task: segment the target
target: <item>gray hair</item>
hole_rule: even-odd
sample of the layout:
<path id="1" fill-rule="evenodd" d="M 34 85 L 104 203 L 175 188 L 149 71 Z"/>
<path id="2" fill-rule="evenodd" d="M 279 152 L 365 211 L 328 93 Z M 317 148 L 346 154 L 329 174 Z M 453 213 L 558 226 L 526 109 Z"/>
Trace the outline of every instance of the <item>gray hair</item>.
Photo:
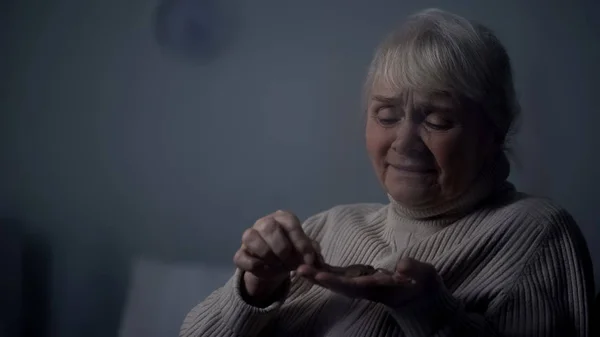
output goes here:
<path id="1" fill-rule="evenodd" d="M 520 111 L 520 107 L 515 92 L 510 59 L 504 47 L 491 30 L 484 26 L 448 12 L 437 9 L 428 9 L 411 16 L 401 27 L 388 36 L 378 48 L 370 66 L 365 87 L 365 93 L 367 98 L 375 85 L 380 83 L 400 91 L 439 92 L 447 93 L 461 102 L 470 102 L 487 116 L 502 146 L 506 145 L 506 139 Z"/>

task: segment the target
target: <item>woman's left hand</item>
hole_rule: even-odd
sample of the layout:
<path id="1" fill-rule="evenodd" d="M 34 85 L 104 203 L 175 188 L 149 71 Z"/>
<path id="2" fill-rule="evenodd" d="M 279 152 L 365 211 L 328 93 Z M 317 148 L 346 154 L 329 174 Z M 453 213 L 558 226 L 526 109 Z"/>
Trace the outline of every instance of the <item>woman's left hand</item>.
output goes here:
<path id="1" fill-rule="evenodd" d="M 297 270 L 297 274 L 320 286 L 349 297 L 364 299 L 384 304 L 393 307 L 399 307 L 426 297 L 442 285 L 441 279 L 432 265 L 408 258 L 399 260 L 393 272 L 385 272 L 379 271 L 371 275 L 354 277 L 350 277 L 320 269 L 307 265 L 301 265 Z"/>

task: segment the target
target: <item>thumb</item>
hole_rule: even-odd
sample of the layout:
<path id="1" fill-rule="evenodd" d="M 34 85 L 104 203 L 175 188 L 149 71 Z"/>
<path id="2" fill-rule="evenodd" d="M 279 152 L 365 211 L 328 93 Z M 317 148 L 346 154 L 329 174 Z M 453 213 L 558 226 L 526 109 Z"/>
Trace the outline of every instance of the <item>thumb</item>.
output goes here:
<path id="1" fill-rule="evenodd" d="M 321 254 L 321 249 L 320 245 L 317 240 L 312 240 L 311 242 L 314 250 L 319 254 Z"/>
<path id="2" fill-rule="evenodd" d="M 315 240 L 312 240 L 311 244 L 312 244 L 314 251 L 315 249 L 316 254 L 316 258 L 315 265 L 318 266 L 322 266 L 326 264 L 322 255 L 322 252 L 320 244 Z"/>

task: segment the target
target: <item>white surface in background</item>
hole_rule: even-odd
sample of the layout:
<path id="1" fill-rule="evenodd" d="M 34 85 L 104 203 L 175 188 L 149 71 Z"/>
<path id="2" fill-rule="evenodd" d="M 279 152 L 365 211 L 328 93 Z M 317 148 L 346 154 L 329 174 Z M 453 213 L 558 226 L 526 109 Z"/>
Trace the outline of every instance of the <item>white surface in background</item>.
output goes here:
<path id="1" fill-rule="evenodd" d="M 180 326 L 185 316 L 191 308 L 200 302 L 214 290 L 223 285 L 230 278 L 234 271 L 233 267 L 209 267 L 198 264 L 168 264 L 152 260 L 139 259 L 133 263 L 130 287 L 120 331 L 119 337 L 157 337 L 178 336 Z"/>

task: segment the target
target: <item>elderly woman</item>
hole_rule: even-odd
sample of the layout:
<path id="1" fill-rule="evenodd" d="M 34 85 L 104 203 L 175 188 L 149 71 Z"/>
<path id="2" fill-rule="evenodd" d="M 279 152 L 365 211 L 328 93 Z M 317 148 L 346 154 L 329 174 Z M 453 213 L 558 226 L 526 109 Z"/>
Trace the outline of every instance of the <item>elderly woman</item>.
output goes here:
<path id="1" fill-rule="evenodd" d="M 269 336 L 588 336 L 588 314 L 593 292 L 592 270 L 585 241 L 571 216 L 553 202 L 519 193 L 506 181 L 510 167 L 504 151 L 507 135 L 520 108 L 515 97 L 509 58 L 503 46 L 489 29 L 453 14 L 430 9 L 412 16 L 378 48 L 371 65 L 365 88 L 367 101 L 366 146 L 376 174 L 389 197 L 389 205 L 361 204 L 338 206 L 309 218 L 303 224 L 290 212 L 278 211 L 262 218 L 242 234 L 242 245 L 233 258 L 238 269 L 229 282 L 208 297 L 189 313 L 182 326 L 181 337 Z"/>

